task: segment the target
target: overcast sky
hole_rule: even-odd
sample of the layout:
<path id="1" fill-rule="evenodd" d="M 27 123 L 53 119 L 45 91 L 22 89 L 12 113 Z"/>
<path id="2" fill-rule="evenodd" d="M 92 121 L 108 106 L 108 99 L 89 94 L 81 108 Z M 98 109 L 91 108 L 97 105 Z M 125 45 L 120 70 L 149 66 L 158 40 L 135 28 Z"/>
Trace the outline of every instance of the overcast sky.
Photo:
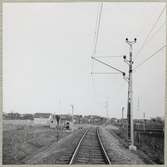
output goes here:
<path id="1" fill-rule="evenodd" d="M 91 72 L 116 72 L 111 69 L 97 62 L 93 62 L 91 58 L 94 46 L 94 41 L 97 15 L 99 10 L 99 3 L 4 3 L 3 8 L 3 105 L 4 112 L 11 112 L 30 113 L 41 112 L 62 113 L 66 114 L 71 113 L 71 109 L 70 105 L 74 104 L 74 114 L 95 114 L 103 116 L 107 115 L 106 101 L 108 101 L 108 113 L 109 117 L 121 117 L 121 107 L 127 108 L 127 83 L 120 74 L 97 74 L 91 75 Z M 156 21 L 166 3 L 114 3 L 105 2 L 103 5 L 101 21 L 96 56 L 117 56 L 119 57 L 98 58 L 120 69 L 127 73 L 127 65 L 120 56 L 129 55 L 129 48 L 125 40 L 126 36 L 131 40 L 137 37 L 137 43 L 133 46 L 134 66 L 138 65 L 160 48 L 166 44 L 166 30 L 165 15 L 166 11 L 164 11 L 154 28 L 147 42 L 137 57 L 135 58 L 136 54 L 141 47 L 147 35 Z M 133 75 L 133 84 L 134 94 L 133 101 L 134 117 L 138 118 L 142 118 L 144 112 L 148 118 L 158 116 L 164 116 L 165 80 L 165 48 L 145 63 L 136 69 Z M 126 117 L 126 109 L 124 114 Z"/>

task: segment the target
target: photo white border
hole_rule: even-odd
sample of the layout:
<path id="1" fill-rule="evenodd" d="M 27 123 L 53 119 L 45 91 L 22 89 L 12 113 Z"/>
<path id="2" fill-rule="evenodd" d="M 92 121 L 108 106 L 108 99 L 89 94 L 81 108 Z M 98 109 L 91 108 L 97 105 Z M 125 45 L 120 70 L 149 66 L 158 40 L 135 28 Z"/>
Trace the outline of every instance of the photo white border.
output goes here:
<path id="1" fill-rule="evenodd" d="M 66 166 L 70 166 L 68 165 L 3 165 L 2 162 L 2 156 L 3 136 L 3 124 L 2 120 L 3 104 L 3 46 L 2 40 L 3 42 L 3 13 L 2 9 L 3 7 L 3 3 L 18 3 L 16 2 L 23 3 L 27 2 L 30 3 L 53 3 L 66 2 L 71 3 L 84 2 L 127 2 L 149 2 L 147 3 L 156 2 L 162 2 L 166 3 L 166 8 L 167 6 L 167 1 L 165 0 L 152 0 L 150 1 L 142 0 L 104 0 L 103 1 L 97 0 L 55 0 L 2 0 L 0 4 L 0 111 L 1 109 L 0 116 L 0 160 L 0 166 L 13 167 L 29 167 L 33 166 L 38 167 L 53 167 Z M 140 167 L 138 166 L 147 167 L 152 166 L 157 167 L 161 166 L 162 167 L 166 167 L 167 163 L 167 139 L 167 129 L 166 125 L 167 117 L 167 53 L 166 55 L 166 65 L 165 86 L 165 100 L 164 98 L 165 104 L 165 123 L 164 146 L 164 164 L 160 165 L 136 165 L 112 165 L 110 166 L 117 167 Z M 79 165 L 75 165 L 75 167 L 94 167 L 95 165 Z M 96 165 L 97 166 L 101 167 L 102 166 L 107 166 L 105 165 Z M 167 15 L 167 9 L 166 11 L 166 17 Z M 166 48 L 166 54 L 167 52 L 167 46 Z M 166 35 L 166 39 L 167 41 L 167 37 Z"/>

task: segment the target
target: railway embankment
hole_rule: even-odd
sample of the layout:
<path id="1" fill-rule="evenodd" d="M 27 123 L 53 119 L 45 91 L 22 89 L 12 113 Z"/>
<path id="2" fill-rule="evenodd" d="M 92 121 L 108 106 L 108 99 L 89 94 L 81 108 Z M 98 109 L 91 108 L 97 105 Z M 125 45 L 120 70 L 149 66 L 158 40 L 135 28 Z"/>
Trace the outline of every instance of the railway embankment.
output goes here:
<path id="1" fill-rule="evenodd" d="M 32 155 L 26 158 L 24 161 L 25 164 L 68 164 L 68 163 L 70 160 L 71 156 L 74 151 L 74 150 L 77 145 L 77 144 L 82 136 L 85 130 L 83 129 L 81 130 L 74 130 L 71 134 L 57 142 L 54 142 L 50 145 L 46 147 L 44 147 L 40 150 Z"/>
<path id="2" fill-rule="evenodd" d="M 145 163 L 142 158 L 141 158 L 135 153 L 131 151 L 124 147 L 122 143 L 120 142 L 118 138 L 117 138 L 106 130 L 104 129 L 106 128 L 100 128 L 100 135 L 104 146 L 107 152 L 109 157 L 110 157 L 112 164 L 143 164 Z"/>
<path id="3" fill-rule="evenodd" d="M 44 147 L 40 150 L 32 155 L 28 157 L 27 156 L 23 163 L 30 164 L 69 164 L 70 161 L 78 145 L 78 144 L 85 133 L 87 129 L 89 129 L 88 133 L 85 136 L 80 147 L 80 149 L 78 149 L 76 159 L 75 157 L 74 163 L 79 164 L 83 163 L 82 162 L 83 160 L 84 164 L 93 164 L 94 159 L 96 159 L 96 162 L 99 162 L 99 164 L 103 162 L 100 155 L 98 142 L 95 127 L 91 128 L 86 127 L 88 128 L 79 129 L 74 130 L 71 134 L 66 137 L 62 139 L 58 142 L 54 142 L 50 145 L 48 147 Z M 109 158 L 111 162 L 111 164 L 152 164 L 152 163 L 146 155 L 142 154 L 139 150 L 135 151 L 130 151 L 117 135 L 113 133 L 110 133 L 106 127 L 100 127 L 98 131 L 100 139 Z"/>

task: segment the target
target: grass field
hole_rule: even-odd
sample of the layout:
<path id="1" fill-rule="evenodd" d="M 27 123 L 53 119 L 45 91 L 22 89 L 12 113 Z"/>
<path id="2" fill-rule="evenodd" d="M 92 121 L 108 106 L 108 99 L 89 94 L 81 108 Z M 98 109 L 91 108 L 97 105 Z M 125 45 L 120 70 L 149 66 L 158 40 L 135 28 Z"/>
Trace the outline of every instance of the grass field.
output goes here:
<path id="1" fill-rule="evenodd" d="M 53 142 L 57 141 L 71 133 L 71 131 L 62 130 L 50 129 L 49 127 L 45 126 L 33 125 L 33 121 L 19 120 L 3 120 L 3 164 L 22 164 L 24 159 L 29 155 L 34 153 L 43 147 L 49 145 Z"/>

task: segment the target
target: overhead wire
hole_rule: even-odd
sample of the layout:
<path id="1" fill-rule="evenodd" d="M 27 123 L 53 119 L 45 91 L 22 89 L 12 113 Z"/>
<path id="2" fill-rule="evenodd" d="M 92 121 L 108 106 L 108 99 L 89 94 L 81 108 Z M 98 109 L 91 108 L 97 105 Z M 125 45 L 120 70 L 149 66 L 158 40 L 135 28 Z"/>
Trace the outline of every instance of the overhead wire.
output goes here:
<path id="1" fill-rule="evenodd" d="M 100 22 L 102 13 L 103 3 L 100 3 L 98 7 L 98 9 L 96 21 L 95 27 L 94 38 L 94 46 L 92 54 L 93 57 L 96 53 L 96 51 L 98 39 L 100 26 Z M 92 62 L 91 65 L 91 75 L 93 73 L 94 63 L 94 61 L 90 61 Z"/>
<path id="2" fill-rule="evenodd" d="M 165 48 L 167 45 L 166 44 L 164 45 L 153 53 L 152 55 L 148 57 L 142 62 L 134 67 L 133 71 L 134 69 L 134 71 L 142 65 L 144 64 L 154 56 L 158 54 L 161 50 Z"/>
<path id="3" fill-rule="evenodd" d="M 97 28 L 95 34 L 95 42 L 93 54 L 95 55 L 96 53 L 97 46 L 99 35 L 100 26 L 102 13 L 103 6 L 103 2 L 101 3 L 100 4 L 100 9 L 99 14 L 97 18 Z"/>
<path id="4" fill-rule="evenodd" d="M 100 57 L 98 58 L 112 58 L 110 57 L 117 58 L 123 57 L 121 56 L 94 56 L 96 55 L 97 47 L 99 36 L 100 26 L 102 14 L 103 4 L 102 2 L 99 6 L 101 6 L 98 8 L 100 8 L 98 12 L 96 23 L 96 29 L 94 35 L 95 33 L 94 43 L 94 47 L 93 51 L 92 56 L 91 58 L 111 68 L 117 71 L 118 72 L 93 72 L 94 65 L 94 61 L 92 61 L 92 67 L 91 74 L 121 74 L 120 73 L 124 74 L 124 72 L 104 62 L 100 60 L 96 59 L 96 58 Z M 92 82 L 93 80 L 92 85 L 94 89 L 95 90 L 93 91 L 95 96 L 97 97 L 99 97 L 95 95 L 97 95 L 97 91 L 95 89 L 96 89 L 95 86 L 93 75 L 92 76 Z M 125 86 L 125 81 L 123 85 L 121 84 L 119 89 L 118 89 L 121 93 L 120 88 L 121 88 Z"/>
<path id="5" fill-rule="evenodd" d="M 92 54 L 92 57 L 95 56 L 97 47 L 98 39 L 100 28 L 101 19 L 103 6 L 103 2 L 101 2 L 100 4 L 99 2 L 97 14 L 95 27 L 94 38 L 94 46 Z M 94 93 L 96 92 L 95 88 L 95 84 L 93 76 L 94 66 L 94 61 L 90 61 L 92 62 L 91 65 L 91 72 L 92 84 L 94 92 Z"/>
<path id="6" fill-rule="evenodd" d="M 149 40 L 150 35 L 154 29 L 161 17 L 165 10 L 166 6 L 166 4 L 161 11 L 159 15 L 154 23 L 151 28 L 149 32 L 145 38 L 143 43 L 138 51 L 135 56 L 135 58 L 136 60 L 139 54 L 140 54 L 142 50 L 145 46 L 147 42 L 148 38 Z"/>
<path id="7" fill-rule="evenodd" d="M 103 1 L 100 5 L 99 13 L 97 17 L 96 26 L 97 26 L 95 32 L 95 40 L 94 49 L 92 55 L 92 57 L 91 58 L 109 67 L 113 69 L 122 73 L 122 74 L 125 73 L 120 70 L 102 61 L 95 58 L 95 53 L 96 55 L 97 46 L 99 35 L 100 26 L 102 14 L 103 5 Z M 103 57 L 103 58 L 106 56 L 96 56 L 97 57 Z M 91 74 L 93 74 L 93 70 L 92 70 L 91 70 Z M 110 56 L 113 57 L 119 57 L 117 56 Z M 92 62 L 92 66 L 93 66 L 94 65 Z M 92 69 L 94 68 L 92 67 Z"/>
<path id="8" fill-rule="evenodd" d="M 147 42 L 148 42 L 160 31 L 163 27 L 164 26 L 166 25 L 166 19 L 157 29 L 150 37 Z"/>

